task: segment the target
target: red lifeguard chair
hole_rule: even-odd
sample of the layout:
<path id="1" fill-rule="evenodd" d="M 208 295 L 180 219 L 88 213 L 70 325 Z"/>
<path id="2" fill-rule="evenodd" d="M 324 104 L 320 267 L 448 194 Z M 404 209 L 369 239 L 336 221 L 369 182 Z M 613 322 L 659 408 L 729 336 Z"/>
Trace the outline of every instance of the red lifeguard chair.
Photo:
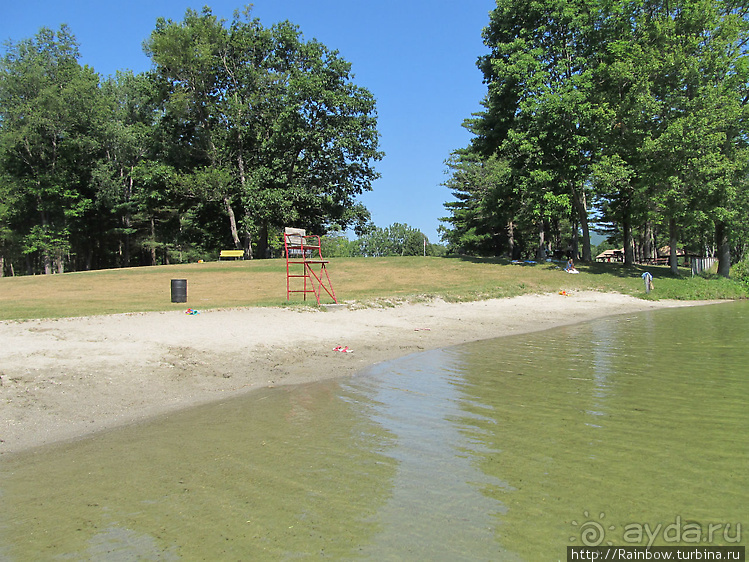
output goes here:
<path id="1" fill-rule="evenodd" d="M 321 240 L 319 235 L 306 235 L 306 230 L 286 227 L 284 233 L 287 279 L 287 301 L 290 300 L 291 293 L 303 293 L 305 302 L 307 293 L 313 293 L 319 306 L 323 289 L 332 299 L 337 305 L 337 301 L 326 266 L 330 262 L 323 259 L 321 251 Z M 298 287 L 300 282 L 291 279 L 302 279 L 302 288 L 293 288 L 291 284 Z"/>

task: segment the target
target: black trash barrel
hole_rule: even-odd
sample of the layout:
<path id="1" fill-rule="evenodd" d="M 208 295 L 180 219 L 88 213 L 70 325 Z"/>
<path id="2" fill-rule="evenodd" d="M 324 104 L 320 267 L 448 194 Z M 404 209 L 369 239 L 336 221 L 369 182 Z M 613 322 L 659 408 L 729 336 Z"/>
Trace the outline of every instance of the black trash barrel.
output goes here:
<path id="1" fill-rule="evenodd" d="M 187 279 L 171 279 L 171 302 L 176 303 L 182 303 L 187 302 Z"/>

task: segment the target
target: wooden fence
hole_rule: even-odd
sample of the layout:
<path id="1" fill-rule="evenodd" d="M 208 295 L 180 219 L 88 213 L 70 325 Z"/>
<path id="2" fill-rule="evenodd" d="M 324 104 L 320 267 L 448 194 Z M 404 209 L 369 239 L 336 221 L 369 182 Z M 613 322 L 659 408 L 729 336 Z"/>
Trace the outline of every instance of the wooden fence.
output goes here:
<path id="1" fill-rule="evenodd" d="M 691 262 L 691 266 L 692 276 L 698 275 L 703 271 L 708 270 L 717 262 L 717 258 L 711 257 L 704 257 L 702 258 L 692 258 Z"/>

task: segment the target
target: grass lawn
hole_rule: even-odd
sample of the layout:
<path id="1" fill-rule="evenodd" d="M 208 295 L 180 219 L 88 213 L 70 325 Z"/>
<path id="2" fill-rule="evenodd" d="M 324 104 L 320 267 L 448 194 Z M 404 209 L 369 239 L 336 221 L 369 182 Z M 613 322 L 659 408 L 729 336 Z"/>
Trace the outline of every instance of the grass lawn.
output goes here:
<path id="1" fill-rule="evenodd" d="M 389 257 L 385 258 L 331 258 L 328 270 L 339 302 L 388 303 L 394 300 L 439 297 L 453 301 L 473 300 L 566 290 L 593 290 L 629 294 L 645 298 L 642 274 L 646 269 L 653 274 L 655 290 L 646 298 L 695 299 L 724 299 L 747 298 L 747 290 L 737 283 L 717 277 L 693 277 L 684 269 L 678 277 L 672 276 L 667 267 L 641 267 L 625 268 L 619 264 L 579 265 L 580 275 L 565 274 L 562 265 L 553 263 L 514 265 L 505 260 L 462 257 L 435 258 L 427 257 Z M 198 309 L 286 305 L 286 268 L 284 259 L 216 262 L 71 273 L 59 275 L 0 278 L 0 320 L 67 317 L 130 312 L 175 310 L 190 307 Z M 188 303 L 171 303 L 170 279 L 187 279 Z M 302 294 L 292 294 L 291 304 L 303 303 Z M 315 304 L 314 297 L 309 294 L 307 304 Z"/>

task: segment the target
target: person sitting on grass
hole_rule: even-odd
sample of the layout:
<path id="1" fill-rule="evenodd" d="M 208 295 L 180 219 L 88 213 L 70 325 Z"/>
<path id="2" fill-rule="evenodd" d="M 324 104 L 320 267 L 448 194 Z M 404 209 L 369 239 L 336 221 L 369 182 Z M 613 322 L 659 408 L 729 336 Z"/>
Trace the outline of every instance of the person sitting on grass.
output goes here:
<path id="1" fill-rule="evenodd" d="M 565 267 L 565 272 L 573 274 L 576 274 L 580 272 L 574 267 L 574 263 L 573 259 L 570 259 L 567 264 L 566 269 Z"/>

